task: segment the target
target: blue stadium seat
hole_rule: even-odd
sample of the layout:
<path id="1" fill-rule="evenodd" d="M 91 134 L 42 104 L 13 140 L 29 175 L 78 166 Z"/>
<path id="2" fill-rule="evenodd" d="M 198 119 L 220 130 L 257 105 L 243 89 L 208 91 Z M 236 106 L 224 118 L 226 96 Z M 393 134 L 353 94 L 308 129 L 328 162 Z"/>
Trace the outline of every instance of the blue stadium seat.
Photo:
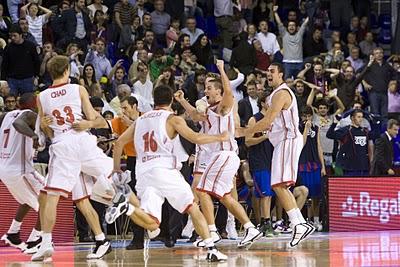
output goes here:
<path id="1" fill-rule="evenodd" d="M 217 37 L 219 33 L 218 30 L 215 18 L 214 16 L 208 16 L 206 19 L 206 33 L 209 39 L 213 39 Z"/>
<path id="2" fill-rule="evenodd" d="M 369 21 L 370 19 L 370 23 L 371 29 L 378 29 L 379 27 L 378 20 L 375 14 L 373 13 L 371 13 L 370 16 Z"/>
<path id="3" fill-rule="evenodd" d="M 391 15 L 387 14 L 381 14 L 379 17 L 378 22 L 379 20 L 379 27 L 383 29 L 391 29 Z"/>
<path id="4" fill-rule="evenodd" d="M 196 16 L 195 19 L 196 17 L 196 22 L 197 28 L 198 28 L 204 31 L 205 32 L 206 32 L 206 28 L 207 24 L 206 26 L 207 23 L 205 18 L 201 16 Z"/>
<path id="5" fill-rule="evenodd" d="M 378 41 L 380 42 L 378 43 L 385 44 L 391 44 L 392 38 L 391 30 L 390 29 L 386 29 L 382 28 L 380 31 Z"/>

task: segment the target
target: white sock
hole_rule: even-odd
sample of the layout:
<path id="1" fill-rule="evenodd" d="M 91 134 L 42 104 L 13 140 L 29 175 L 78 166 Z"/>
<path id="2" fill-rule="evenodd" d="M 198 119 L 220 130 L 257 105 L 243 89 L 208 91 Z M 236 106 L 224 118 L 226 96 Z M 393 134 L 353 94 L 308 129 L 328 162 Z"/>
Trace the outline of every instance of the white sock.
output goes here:
<path id="1" fill-rule="evenodd" d="M 33 228 L 31 233 L 27 241 L 27 242 L 31 242 L 35 241 L 39 239 L 42 233 L 42 232 L 37 230 L 34 228 Z"/>
<path id="2" fill-rule="evenodd" d="M 11 224 L 9 229 L 7 233 L 10 234 L 18 233 L 20 230 L 20 228 L 22 224 L 22 222 L 19 222 L 14 219 L 13 218 L 12 224 Z"/>
<path id="3" fill-rule="evenodd" d="M 272 216 L 272 221 L 274 222 L 278 221 L 277 220 L 276 216 Z"/>
<path id="4" fill-rule="evenodd" d="M 287 212 L 289 218 L 290 224 L 292 228 L 296 225 L 302 223 L 300 218 L 298 218 L 298 215 L 296 209 L 292 209 L 288 211 Z"/>
<path id="5" fill-rule="evenodd" d="M 102 233 L 100 234 L 95 236 L 95 240 L 97 241 L 101 241 L 105 240 L 105 236 L 104 233 Z"/>
<path id="6" fill-rule="evenodd" d="M 319 222 L 319 216 L 314 216 L 314 223 Z"/>
<path id="7" fill-rule="evenodd" d="M 52 246 L 51 241 L 52 243 L 52 234 L 50 233 L 42 233 L 42 242 L 41 249 L 43 246 L 43 248 Z"/>
<path id="8" fill-rule="evenodd" d="M 306 223 L 306 221 L 303 216 L 299 208 L 296 208 L 296 212 L 297 216 L 301 223 Z"/>
<path id="9" fill-rule="evenodd" d="M 217 230 L 216 225 L 214 224 L 212 225 L 208 225 L 209 231 L 212 231 L 216 232 Z"/>
<path id="10" fill-rule="evenodd" d="M 135 205 L 134 207 L 131 203 L 130 205 L 129 203 L 128 210 L 126 213 L 127 216 L 130 216 L 134 213 L 135 209 Z"/>
<path id="11" fill-rule="evenodd" d="M 251 223 L 253 222 L 248 222 L 243 225 L 243 226 L 246 231 L 248 228 L 255 228 L 254 224 Z"/>
<path id="12" fill-rule="evenodd" d="M 205 247 L 210 248 L 210 247 L 214 247 L 215 245 L 212 238 L 211 237 L 204 240 Z"/>

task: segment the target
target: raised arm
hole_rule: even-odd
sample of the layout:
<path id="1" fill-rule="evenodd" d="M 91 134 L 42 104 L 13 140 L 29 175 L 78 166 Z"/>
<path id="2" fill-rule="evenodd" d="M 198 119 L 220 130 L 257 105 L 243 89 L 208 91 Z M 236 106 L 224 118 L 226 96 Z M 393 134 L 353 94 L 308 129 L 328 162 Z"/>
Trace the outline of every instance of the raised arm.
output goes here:
<path id="1" fill-rule="evenodd" d="M 272 99 L 272 103 L 271 107 L 269 107 L 263 119 L 257 122 L 254 126 L 254 127 L 247 129 L 246 134 L 246 136 L 258 132 L 260 132 L 271 129 L 272 123 L 280 112 L 286 107 L 284 106 L 289 106 L 291 102 L 291 95 L 285 90 L 281 90 L 283 91 L 278 92 L 274 95 Z"/>
<path id="2" fill-rule="evenodd" d="M 331 68 L 326 68 L 325 71 L 331 73 L 330 76 L 331 80 L 332 79 L 339 75 L 340 74 L 340 70 L 339 69 Z"/>
<path id="3" fill-rule="evenodd" d="M 219 105 L 219 110 L 222 115 L 225 115 L 230 112 L 234 104 L 234 96 L 230 85 L 230 81 L 225 72 L 224 67 L 224 61 L 222 60 L 217 60 L 216 64 L 221 76 L 222 84 L 224 92 L 222 98 L 222 99 Z"/>
<path id="4" fill-rule="evenodd" d="M 277 11 L 278 11 L 279 7 L 280 6 L 273 6 L 273 12 L 275 19 L 275 20 L 278 25 L 279 26 L 283 26 L 283 24 Z"/>
<path id="5" fill-rule="evenodd" d="M 39 6 L 39 9 L 42 10 L 45 14 L 46 21 L 49 19 L 52 14 L 52 11 L 51 10 L 46 8 L 42 6 Z"/>
<path id="6" fill-rule="evenodd" d="M 171 127 L 179 134 L 184 138 L 193 143 L 198 144 L 206 144 L 210 143 L 227 141 L 229 138 L 229 136 L 227 132 L 223 132 L 222 134 L 216 135 L 211 135 L 203 134 L 195 132 L 190 128 L 187 125 L 186 121 L 182 118 L 178 116 L 172 116 L 168 119 L 168 123 L 167 127 Z"/>
<path id="7" fill-rule="evenodd" d="M 345 109 L 345 107 L 343 103 L 337 95 L 336 95 L 332 97 L 335 101 L 338 107 L 335 113 L 333 114 L 335 115 L 343 113 Z"/>
<path id="8" fill-rule="evenodd" d="M 298 73 L 297 78 L 305 80 L 305 74 L 311 69 L 312 65 L 310 63 L 306 63 L 305 66 L 305 68 Z"/>
<path id="9" fill-rule="evenodd" d="M 198 112 L 196 108 L 191 105 L 184 97 L 184 93 L 182 90 L 178 90 L 174 95 L 176 101 L 179 102 L 186 111 L 190 117 L 193 121 L 202 121 L 206 120 L 206 117 L 204 113 L 202 113 Z"/>
<path id="10" fill-rule="evenodd" d="M 260 136 L 256 137 L 254 135 L 246 136 L 245 137 L 245 145 L 248 147 L 253 146 L 259 144 L 264 141 L 268 139 L 268 136 L 264 130 Z M 251 117 L 248 122 L 248 127 L 253 127 L 256 123 L 255 118 L 253 117 Z"/>
<path id="11" fill-rule="evenodd" d="M 107 128 L 109 127 L 105 119 L 99 113 L 95 111 L 90 102 L 89 97 L 87 91 L 83 86 L 79 86 L 80 94 L 82 105 L 82 109 L 86 119 L 79 122 L 74 123 L 73 125 L 73 129 L 81 131 L 93 128 Z"/>

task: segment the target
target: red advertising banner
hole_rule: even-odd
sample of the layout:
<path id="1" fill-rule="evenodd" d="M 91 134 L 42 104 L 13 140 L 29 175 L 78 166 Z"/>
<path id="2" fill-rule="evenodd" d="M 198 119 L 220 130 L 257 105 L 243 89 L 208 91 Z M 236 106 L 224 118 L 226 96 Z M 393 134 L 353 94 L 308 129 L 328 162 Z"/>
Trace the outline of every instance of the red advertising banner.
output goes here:
<path id="1" fill-rule="evenodd" d="M 390 230 L 400 229 L 400 177 L 331 177 L 328 181 L 329 215 L 329 230 L 338 232 L 353 231 Z"/>

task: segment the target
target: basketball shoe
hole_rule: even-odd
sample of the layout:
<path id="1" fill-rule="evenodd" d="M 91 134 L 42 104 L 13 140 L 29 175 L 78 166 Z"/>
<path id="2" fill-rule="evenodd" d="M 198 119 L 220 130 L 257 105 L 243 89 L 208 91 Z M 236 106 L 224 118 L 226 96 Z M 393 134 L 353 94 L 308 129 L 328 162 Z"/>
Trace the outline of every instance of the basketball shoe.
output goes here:
<path id="1" fill-rule="evenodd" d="M 239 241 L 238 248 L 244 248 L 242 247 L 250 248 L 250 247 L 253 243 L 255 241 L 259 239 L 263 236 L 263 235 L 264 234 L 254 227 L 251 227 L 247 229 L 244 237 L 240 242 Z"/>
<path id="2" fill-rule="evenodd" d="M 19 232 L 10 234 L 8 233 L 3 235 L 1 238 L 6 244 L 12 247 L 20 249 L 22 251 L 24 251 L 25 250 L 27 246 L 20 238 L 20 233 Z"/>
<path id="3" fill-rule="evenodd" d="M 96 245 L 92 253 L 88 254 L 86 258 L 90 260 L 93 259 L 100 259 L 106 255 L 107 254 L 111 252 L 111 243 L 109 240 L 105 239 L 104 240 L 98 241 L 96 241 Z"/>
<path id="4" fill-rule="evenodd" d="M 213 262 L 226 261 L 228 257 L 225 254 L 221 253 L 215 246 L 213 247 L 209 247 L 207 253 L 207 258 L 206 256 L 207 261 Z"/>
<path id="5" fill-rule="evenodd" d="M 222 239 L 218 232 L 216 231 L 210 231 L 211 238 L 212 238 L 214 243 L 217 243 L 221 241 Z M 193 244 L 195 247 L 204 248 L 206 245 L 202 239 L 195 241 Z"/>
<path id="6" fill-rule="evenodd" d="M 292 239 L 289 244 L 290 247 L 296 247 L 299 243 L 303 241 L 310 235 L 315 231 L 315 227 L 312 225 L 308 223 L 301 223 L 294 226 L 292 235 Z"/>

